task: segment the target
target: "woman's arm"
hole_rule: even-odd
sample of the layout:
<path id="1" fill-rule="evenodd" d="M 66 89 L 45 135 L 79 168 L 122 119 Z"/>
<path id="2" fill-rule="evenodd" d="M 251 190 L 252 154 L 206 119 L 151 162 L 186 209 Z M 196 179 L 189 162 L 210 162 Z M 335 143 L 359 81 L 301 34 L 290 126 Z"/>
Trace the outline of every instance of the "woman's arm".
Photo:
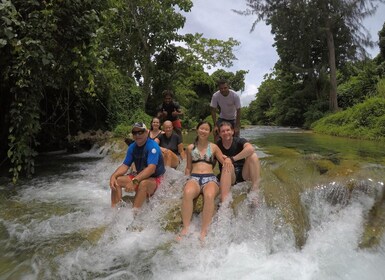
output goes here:
<path id="1" fill-rule="evenodd" d="M 226 156 L 225 157 L 219 147 L 215 144 L 212 143 L 212 149 L 216 158 L 222 165 L 223 170 L 230 170 L 230 166 L 232 165 L 232 162 L 230 158 Z"/>
<path id="2" fill-rule="evenodd" d="M 191 153 L 193 146 L 191 143 L 187 148 L 186 155 L 186 162 L 185 175 L 189 176 L 191 174 L 192 166 L 192 162 Z"/>
<path id="3" fill-rule="evenodd" d="M 183 160 L 186 159 L 186 155 L 184 150 L 184 146 L 183 143 L 179 143 L 181 144 L 178 144 L 178 151 L 180 155 Z"/>

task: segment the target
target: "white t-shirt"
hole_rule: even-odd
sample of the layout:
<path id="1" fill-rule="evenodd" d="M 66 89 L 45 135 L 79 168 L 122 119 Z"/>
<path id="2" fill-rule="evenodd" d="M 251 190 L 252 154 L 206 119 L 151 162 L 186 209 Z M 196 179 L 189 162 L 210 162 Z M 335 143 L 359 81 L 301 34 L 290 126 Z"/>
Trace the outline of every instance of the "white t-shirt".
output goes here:
<path id="1" fill-rule="evenodd" d="M 236 111 L 241 108 L 240 98 L 235 91 L 231 90 L 229 90 L 229 94 L 226 96 L 224 96 L 218 91 L 213 94 L 210 105 L 213 108 L 220 108 L 220 113 L 219 117 L 228 120 L 235 120 L 236 118 Z"/>

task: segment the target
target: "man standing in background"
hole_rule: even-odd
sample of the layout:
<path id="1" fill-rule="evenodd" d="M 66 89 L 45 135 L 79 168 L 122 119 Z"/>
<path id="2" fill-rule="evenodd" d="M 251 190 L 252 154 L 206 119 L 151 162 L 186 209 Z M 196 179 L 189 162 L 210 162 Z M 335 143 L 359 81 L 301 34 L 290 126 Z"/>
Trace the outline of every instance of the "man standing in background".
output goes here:
<path id="1" fill-rule="evenodd" d="M 179 135 L 183 142 L 182 131 L 182 127 L 181 122 L 179 118 L 179 116 L 183 114 L 180 107 L 179 103 L 174 101 L 173 98 L 173 92 L 170 90 L 166 90 L 164 91 L 163 92 L 163 103 L 158 107 L 157 112 L 157 117 L 163 122 L 168 121 L 166 120 L 171 121 L 175 132 Z"/>
<path id="2" fill-rule="evenodd" d="M 219 125 L 224 121 L 228 122 L 232 124 L 234 129 L 234 136 L 239 136 L 240 128 L 240 121 L 241 107 L 240 98 L 235 91 L 231 90 L 229 87 L 227 80 L 222 79 L 218 82 L 218 86 L 219 90 L 213 94 L 210 105 L 211 109 L 211 113 L 214 126 L 214 138 L 215 142 L 218 141 L 219 137 L 218 133 L 219 129 Z M 219 110 L 219 117 L 217 121 L 216 114 L 217 110 Z"/>

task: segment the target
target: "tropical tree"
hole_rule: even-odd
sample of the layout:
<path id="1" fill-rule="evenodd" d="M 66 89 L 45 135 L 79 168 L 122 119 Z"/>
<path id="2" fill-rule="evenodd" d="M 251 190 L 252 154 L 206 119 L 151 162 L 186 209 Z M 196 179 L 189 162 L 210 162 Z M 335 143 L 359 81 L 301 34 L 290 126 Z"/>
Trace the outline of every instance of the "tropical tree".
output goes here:
<path id="1" fill-rule="evenodd" d="M 339 48 L 340 46 L 353 46 L 359 54 L 366 56 L 365 47 L 372 45 L 368 31 L 362 24 L 362 20 L 367 17 L 374 14 L 378 5 L 375 3 L 385 3 L 384 0 L 371 1 L 367 0 L 352 1 L 344 0 L 275 0 L 271 1 L 261 0 L 246 0 L 248 9 L 244 11 L 235 11 L 241 14 L 257 16 L 251 28 L 252 32 L 259 21 L 264 20 L 271 25 L 273 34 L 276 34 L 277 49 L 279 49 L 281 44 L 285 45 L 287 49 L 293 49 L 300 44 L 304 45 L 299 50 L 316 58 L 320 57 L 322 62 L 323 53 L 322 49 L 327 49 L 327 65 L 319 64 L 319 69 L 326 69 L 329 75 L 329 107 L 332 112 L 338 110 L 337 95 L 337 66 L 345 60 L 351 57 L 351 52 L 352 48 Z M 285 54 L 279 52 L 281 60 L 285 61 Z M 340 52 L 338 57 L 336 51 L 338 47 Z M 296 55 L 297 58 L 303 55 Z"/>
<path id="2" fill-rule="evenodd" d="M 5 114 L 1 121 L 1 127 L 5 127 L 7 131 L 2 141 L 7 144 L 1 147 L 8 147 L 7 156 L 12 164 L 10 170 L 15 183 L 22 171 L 28 174 L 34 173 L 34 159 L 39 142 L 37 137 L 42 127 L 42 117 L 47 122 L 53 122 L 63 119 L 70 114 L 70 104 L 78 99 L 79 95 L 72 95 L 72 93 L 81 93 L 88 85 L 88 73 L 92 69 L 85 58 L 89 50 L 88 46 L 98 25 L 98 11 L 102 6 L 102 1 L 50 1 L 16 0 L 12 1 L 4 0 L 0 3 L 1 24 L 0 35 L 0 44 L 1 68 L 0 72 L 1 88 L 1 101 Z M 56 103 L 50 113 L 55 114 L 57 107 L 64 107 L 63 112 L 51 119 L 46 108 Z M 58 98 L 52 98 L 53 103 L 46 102 L 42 104 L 42 100 L 49 100 L 54 94 L 58 94 Z"/>

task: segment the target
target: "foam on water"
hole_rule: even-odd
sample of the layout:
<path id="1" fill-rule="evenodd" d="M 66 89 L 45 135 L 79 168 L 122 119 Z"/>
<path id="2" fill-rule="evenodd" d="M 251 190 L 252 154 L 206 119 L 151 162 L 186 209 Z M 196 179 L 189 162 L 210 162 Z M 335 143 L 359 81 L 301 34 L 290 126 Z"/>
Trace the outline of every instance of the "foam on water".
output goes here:
<path id="1" fill-rule="evenodd" d="M 192 222 L 192 234 L 179 242 L 175 242 L 175 233 L 163 230 L 167 222 L 164 217 L 174 208 L 180 206 L 183 184 L 187 179 L 180 170 L 168 169 L 161 187 L 144 207 L 135 220 L 130 203 L 118 209 L 110 209 L 109 176 L 119 164 L 104 158 L 91 163 L 81 163 L 76 171 L 34 180 L 20 191 L 17 202 L 25 206 L 25 212 L 14 220 L 0 220 L 10 235 L 6 247 L 32 250 L 24 252 L 31 257 L 24 259 L 25 272 L 16 272 L 18 268 L 8 272 L 8 276 L 16 275 L 26 279 L 199 279 L 355 279 L 383 279 L 385 272 L 384 237 L 379 248 L 368 250 L 357 248 L 363 229 L 364 218 L 374 203 L 374 197 L 369 193 L 357 193 L 346 203 L 332 204 L 327 192 L 332 186 L 321 185 L 303 194 L 302 201 L 308 212 L 310 227 L 305 245 L 300 250 L 296 245 L 294 234 L 290 226 L 283 221 L 279 209 L 266 206 L 261 195 L 259 208 L 252 207 L 247 199 L 239 204 L 236 211 L 221 206 L 214 218 L 210 232 L 204 245 L 199 242 L 200 216 L 194 216 Z M 372 188 L 381 188 L 381 182 L 371 182 Z M 241 191 L 247 187 L 244 182 L 234 188 Z"/>

